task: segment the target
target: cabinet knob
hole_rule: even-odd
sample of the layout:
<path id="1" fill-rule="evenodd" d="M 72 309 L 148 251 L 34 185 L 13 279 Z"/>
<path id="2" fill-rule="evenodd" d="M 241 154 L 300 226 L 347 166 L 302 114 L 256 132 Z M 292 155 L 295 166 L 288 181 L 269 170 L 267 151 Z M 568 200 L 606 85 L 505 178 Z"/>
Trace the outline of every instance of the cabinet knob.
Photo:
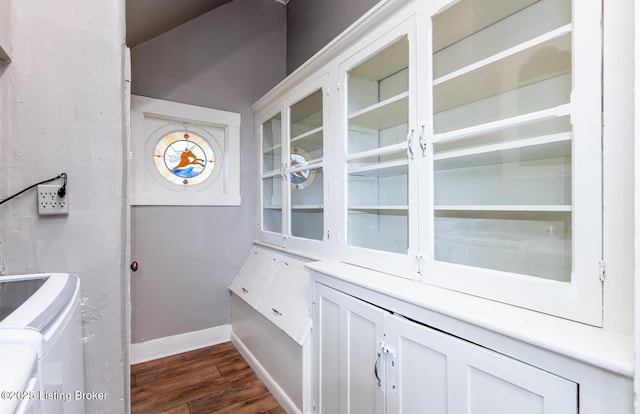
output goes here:
<path id="1" fill-rule="evenodd" d="M 138 269 L 138 265 L 137 261 L 133 261 L 130 265 L 130 268 L 132 272 L 136 272 Z"/>

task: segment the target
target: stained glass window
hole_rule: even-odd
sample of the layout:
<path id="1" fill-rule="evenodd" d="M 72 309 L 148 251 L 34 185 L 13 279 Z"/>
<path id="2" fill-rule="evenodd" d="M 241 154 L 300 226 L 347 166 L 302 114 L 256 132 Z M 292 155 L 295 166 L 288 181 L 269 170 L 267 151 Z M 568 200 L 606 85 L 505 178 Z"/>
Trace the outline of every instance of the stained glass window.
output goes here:
<path id="1" fill-rule="evenodd" d="M 207 141 L 197 134 L 190 132 L 181 131 L 167 134 L 160 138 L 157 144 L 153 155 L 155 167 L 164 178 L 173 183 L 178 185 L 191 186 L 199 184 L 207 180 L 212 174 L 215 168 L 215 155 L 212 148 Z"/>

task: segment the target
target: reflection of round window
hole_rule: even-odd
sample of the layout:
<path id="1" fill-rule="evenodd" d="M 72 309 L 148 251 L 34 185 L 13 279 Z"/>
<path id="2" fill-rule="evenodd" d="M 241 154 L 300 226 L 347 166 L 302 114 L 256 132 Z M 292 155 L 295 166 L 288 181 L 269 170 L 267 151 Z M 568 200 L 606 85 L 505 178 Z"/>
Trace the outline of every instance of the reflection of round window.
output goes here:
<path id="1" fill-rule="evenodd" d="M 210 177 L 215 168 L 215 157 L 212 149 L 208 142 L 201 137 L 192 133 L 173 132 L 163 136 L 158 142 L 155 147 L 154 156 L 154 164 L 159 173 L 166 179 L 175 184 L 187 186 L 195 185 L 203 182 Z"/>
<path id="2" fill-rule="evenodd" d="M 300 190 L 305 188 L 312 184 L 315 178 L 316 173 L 316 169 L 304 169 L 291 172 L 290 177 L 292 189 Z M 290 164 L 292 169 L 294 169 L 305 166 L 310 157 L 308 153 L 299 147 L 291 147 Z"/>

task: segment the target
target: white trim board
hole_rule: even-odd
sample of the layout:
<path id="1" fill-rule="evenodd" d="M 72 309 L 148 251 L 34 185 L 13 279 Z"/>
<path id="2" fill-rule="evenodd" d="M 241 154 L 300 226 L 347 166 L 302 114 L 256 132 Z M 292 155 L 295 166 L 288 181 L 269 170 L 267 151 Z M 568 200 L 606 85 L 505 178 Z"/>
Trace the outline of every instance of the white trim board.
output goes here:
<path id="1" fill-rule="evenodd" d="M 189 332 L 181 334 L 159 338 L 139 343 L 131 344 L 130 351 L 130 364 L 132 365 L 201 348 L 222 343 L 227 342 L 231 339 L 231 325 L 227 324 L 198 331 Z"/>

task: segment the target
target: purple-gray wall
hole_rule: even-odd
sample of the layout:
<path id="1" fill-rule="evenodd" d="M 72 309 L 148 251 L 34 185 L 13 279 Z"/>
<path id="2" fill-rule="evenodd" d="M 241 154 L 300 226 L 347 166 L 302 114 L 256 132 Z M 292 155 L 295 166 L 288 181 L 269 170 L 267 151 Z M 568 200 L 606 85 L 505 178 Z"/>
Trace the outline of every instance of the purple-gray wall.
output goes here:
<path id="1" fill-rule="evenodd" d="M 380 0 L 290 0 L 287 5 L 287 72 L 291 73 L 313 55 L 374 6 Z"/>
<path id="2" fill-rule="evenodd" d="M 132 208 L 132 260 L 139 261 L 139 271 L 132 274 L 132 339 L 132 343 L 214 327 L 230 323 L 231 302 L 227 288 L 249 251 L 253 238 L 253 214 L 256 168 L 254 120 L 249 106 L 286 76 L 286 8 L 272 0 L 235 0 L 132 49 L 132 90 L 133 94 L 241 113 L 241 189 L 242 203 L 240 207 L 188 207 L 140 206 Z M 191 229 L 188 243 L 176 245 L 175 238 L 185 228 Z M 136 291 L 136 284 L 146 277 L 147 291 Z"/>

